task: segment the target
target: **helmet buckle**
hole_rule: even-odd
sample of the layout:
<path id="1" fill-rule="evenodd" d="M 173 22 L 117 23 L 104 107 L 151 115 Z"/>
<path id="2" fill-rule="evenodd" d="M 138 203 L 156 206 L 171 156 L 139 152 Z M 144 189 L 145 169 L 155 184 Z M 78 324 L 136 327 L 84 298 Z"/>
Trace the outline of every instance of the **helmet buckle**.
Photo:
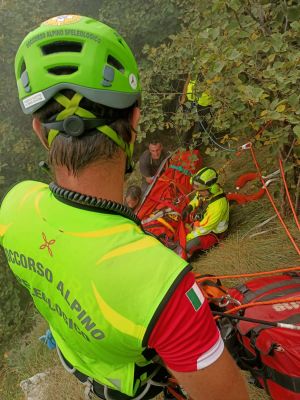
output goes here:
<path id="1" fill-rule="evenodd" d="M 66 118 L 63 122 L 63 129 L 65 133 L 71 136 L 75 136 L 76 137 L 81 135 L 84 133 L 85 127 L 84 120 L 83 122 L 82 118 L 76 115 L 71 115 Z"/>

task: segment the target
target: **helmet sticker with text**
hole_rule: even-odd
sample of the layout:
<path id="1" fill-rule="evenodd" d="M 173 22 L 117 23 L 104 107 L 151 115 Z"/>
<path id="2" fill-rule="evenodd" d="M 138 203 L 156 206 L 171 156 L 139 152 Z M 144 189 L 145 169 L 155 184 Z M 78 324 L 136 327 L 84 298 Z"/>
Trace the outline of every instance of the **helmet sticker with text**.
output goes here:
<path id="1" fill-rule="evenodd" d="M 24 108 L 26 109 L 45 100 L 44 94 L 41 92 L 40 92 L 33 94 L 33 95 L 26 98 L 23 101 Z"/>
<path id="2" fill-rule="evenodd" d="M 44 23 L 43 21 L 43 25 L 49 25 L 58 26 L 71 24 L 77 22 L 81 19 L 81 16 L 77 15 L 60 15 L 62 16 L 57 16 L 47 20 Z"/>

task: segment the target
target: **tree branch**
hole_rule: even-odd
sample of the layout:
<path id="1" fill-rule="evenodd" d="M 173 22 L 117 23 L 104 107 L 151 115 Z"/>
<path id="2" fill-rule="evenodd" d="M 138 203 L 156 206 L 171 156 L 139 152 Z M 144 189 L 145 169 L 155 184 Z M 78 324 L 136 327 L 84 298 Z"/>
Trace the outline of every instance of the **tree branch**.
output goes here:
<path id="1" fill-rule="evenodd" d="M 246 32 L 248 32 L 242 25 L 239 18 L 237 11 L 233 10 L 235 9 L 230 9 L 232 10 L 239 25 L 241 29 L 242 30 Z"/>
<path id="2" fill-rule="evenodd" d="M 283 0 L 284 6 L 284 8 L 282 4 L 282 7 L 284 14 L 285 12 L 285 17 L 284 17 L 285 19 L 284 32 L 286 32 L 288 27 L 288 24 L 289 20 L 288 22 L 287 9 L 287 4 L 286 0 Z"/>
<path id="3" fill-rule="evenodd" d="M 245 7 L 246 13 L 247 11 L 252 18 L 252 19 L 258 23 L 261 30 L 264 36 L 266 36 L 266 30 L 264 18 L 264 14 L 262 11 L 262 7 L 260 7 L 260 16 L 259 18 L 257 17 L 253 14 L 250 1 L 248 0 L 248 7 Z"/>
<path id="4" fill-rule="evenodd" d="M 293 149 L 294 145 L 295 144 L 297 139 L 295 137 L 294 139 L 288 152 L 288 153 L 285 158 L 283 162 L 286 163 L 286 162 L 290 156 Z"/>

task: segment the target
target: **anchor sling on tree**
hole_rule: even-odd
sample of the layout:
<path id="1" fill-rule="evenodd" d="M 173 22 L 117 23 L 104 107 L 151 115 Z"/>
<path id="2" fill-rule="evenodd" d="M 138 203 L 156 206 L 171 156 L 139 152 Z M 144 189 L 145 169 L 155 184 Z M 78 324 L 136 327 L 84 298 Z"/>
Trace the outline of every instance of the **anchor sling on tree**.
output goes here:
<path id="1" fill-rule="evenodd" d="M 163 389 L 152 384 L 153 380 L 160 383 L 168 374 L 167 370 L 149 356 L 149 350 L 154 349 L 164 364 L 193 399 L 215 400 L 220 399 L 243 400 L 248 398 L 244 381 L 223 343 L 208 306 L 187 263 L 153 237 L 144 233 L 136 216 L 122 202 L 125 171 L 131 171 L 133 150 L 140 113 L 141 93 L 139 75 L 135 59 L 123 38 L 113 29 L 91 18 L 75 15 L 63 15 L 46 21 L 25 37 L 16 55 L 15 70 L 21 107 L 26 114 L 33 114 L 33 129 L 44 146 L 49 152 L 49 161 L 55 180 L 49 186 L 43 182 L 25 181 L 17 184 L 4 198 L 0 211 L 0 241 L 5 250 L 10 268 L 18 280 L 30 293 L 37 308 L 48 323 L 63 364 L 83 382 L 90 385 L 90 391 L 105 399 L 153 398 Z M 14 254 L 23 254 L 29 261 L 24 266 Z M 42 266 L 47 266 L 53 279 L 45 279 Z"/>

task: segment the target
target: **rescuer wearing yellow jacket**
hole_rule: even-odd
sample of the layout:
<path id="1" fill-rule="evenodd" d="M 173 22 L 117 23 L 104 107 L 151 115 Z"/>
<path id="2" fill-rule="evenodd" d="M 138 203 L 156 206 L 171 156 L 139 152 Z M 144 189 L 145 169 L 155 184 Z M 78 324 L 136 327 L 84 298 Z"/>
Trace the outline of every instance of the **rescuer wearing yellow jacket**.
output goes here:
<path id="1" fill-rule="evenodd" d="M 191 78 L 191 74 L 188 74 L 187 78 L 184 85 L 182 95 L 180 98 L 179 102 L 181 105 L 185 103 L 186 99 L 187 100 L 198 106 L 200 106 L 200 111 L 202 106 L 203 107 L 208 107 L 212 105 L 213 103 L 213 99 L 209 92 L 207 91 L 202 92 L 200 96 L 198 98 L 195 93 L 195 88 L 196 80 Z"/>
<path id="2" fill-rule="evenodd" d="M 192 225 L 186 225 L 189 232 L 186 237 L 187 242 L 186 249 L 189 257 L 196 251 L 206 250 L 218 243 L 219 239 L 223 237 L 228 227 L 229 219 L 229 204 L 225 194 L 217 182 L 218 178 L 217 172 L 212 168 L 204 167 L 191 177 L 191 183 L 196 192 L 193 198 L 183 212 L 183 218 L 185 221 L 191 212 L 195 211 L 195 216 Z"/>
<path id="3" fill-rule="evenodd" d="M 49 152 L 49 162 L 55 181 L 49 185 L 35 181 L 24 181 L 16 185 L 5 197 L 0 208 L 0 244 L 3 248 L 10 267 L 16 278 L 29 291 L 35 305 L 49 325 L 60 359 L 67 370 L 86 385 L 86 398 L 97 397 L 107 400 L 150 400 L 163 390 L 170 373 L 157 360 L 156 354 L 193 400 L 248 400 L 244 382 L 222 341 L 209 309 L 208 304 L 196 283 L 189 264 L 153 237 L 145 234 L 137 217 L 131 210 L 122 204 L 125 173 L 131 171 L 136 131 L 140 117 L 141 91 L 138 67 L 130 49 L 123 38 L 110 27 L 92 18 L 78 15 L 60 15 L 45 21 L 25 37 L 16 53 L 15 68 L 20 104 L 24 113 L 32 116 L 32 125 L 36 135 Z M 192 326 L 197 333 L 197 341 L 191 331 Z"/>
<path id="4" fill-rule="evenodd" d="M 194 89 L 196 81 L 194 80 L 189 80 L 187 85 L 186 96 L 188 100 L 189 101 L 194 102 L 198 105 L 202 107 L 207 107 L 212 105 L 213 101 L 212 97 L 210 95 L 207 91 L 202 93 L 201 94 L 199 98 L 197 99 L 194 93 L 195 91 L 195 89 Z"/>
<path id="5" fill-rule="evenodd" d="M 182 95 L 179 101 L 180 105 L 184 106 L 187 101 L 191 103 L 191 107 L 185 107 L 187 112 L 192 112 L 197 113 L 199 123 L 194 124 L 184 135 L 184 144 L 190 144 L 194 132 L 203 132 L 207 130 L 208 124 L 206 120 L 206 117 L 210 112 L 211 107 L 213 103 L 213 99 L 209 92 L 205 91 L 200 94 L 200 96 L 195 93 L 196 80 L 191 78 L 189 73 L 184 86 Z"/>

